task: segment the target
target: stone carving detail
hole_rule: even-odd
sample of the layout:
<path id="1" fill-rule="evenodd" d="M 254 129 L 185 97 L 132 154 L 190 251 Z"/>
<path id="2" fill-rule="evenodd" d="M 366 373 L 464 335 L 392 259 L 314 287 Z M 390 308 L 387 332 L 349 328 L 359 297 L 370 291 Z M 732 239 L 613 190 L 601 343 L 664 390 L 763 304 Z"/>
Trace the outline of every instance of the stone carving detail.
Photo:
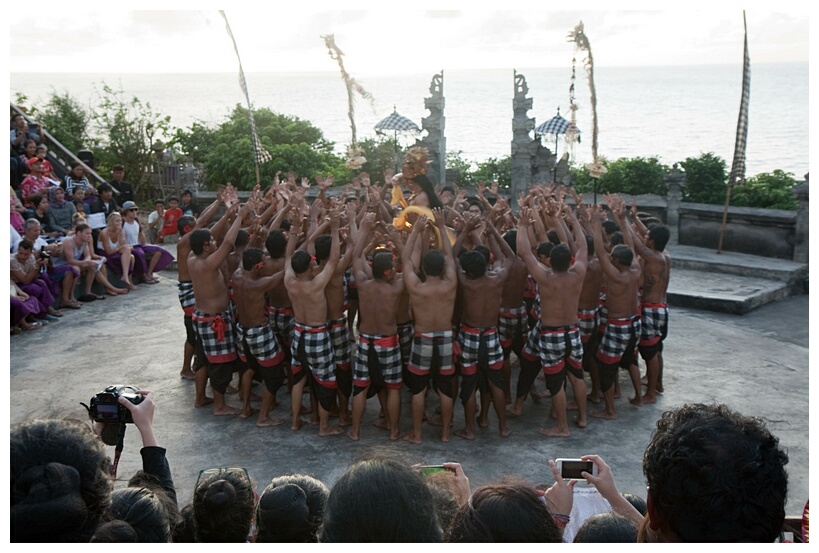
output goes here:
<path id="1" fill-rule="evenodd" d="M 525 97 L 529 91 L 525 76 L 514 71 L 513 119 L 512 120 L 513 136 L 511 144 L 511 198 L 516 202 L 519 193 L 526 193 L 530 185 L 535 182 L 551 182 L 556 161 L 555 156 L 548 148 L 542 145 L 539 139 L 533 139 L 531 133 L 535 127 L 535 119 L 528 116 L 527 112 L 533 107 L 533 99 Z M 564 178 L 569 177 L 566 170 Z"/>
<path id="2" fill-rule="evenodd" d="M 416 140 L 415 145 L 427 148 L 429 154 L 428 158 L 431 162 L 427 175 L 433 183 L 440 183 L 443 187 L 446 177 L 446 150 L 445 127 L 445 117 L 444 113 L 445 103 L 443 92 L 443 75 L 443 71 L 433 76 L 429 89 L 431 96 L 424 99 L 425 108 L 430 112 L 429 116 L 422 118 L 422 130 L 428 133 L 420 139 Z"/>

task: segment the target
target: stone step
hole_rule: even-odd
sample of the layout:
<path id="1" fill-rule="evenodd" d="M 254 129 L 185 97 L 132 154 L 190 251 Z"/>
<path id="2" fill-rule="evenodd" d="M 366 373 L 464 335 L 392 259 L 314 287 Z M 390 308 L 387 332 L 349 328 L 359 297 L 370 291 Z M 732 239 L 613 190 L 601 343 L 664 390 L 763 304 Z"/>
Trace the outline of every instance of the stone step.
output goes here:
<path id="1" fill-rule="evenodd" d="M 809 268 L 807 264 L 786 260 L 725 251 L 718 253 L 712 249 L 678 245 L 669 245 L 668 251 L 672 259 L 672 269 L 686 269 L 704 272 L 711 272 L 780 281 L 797 291 L 805 289 L 808 278 Z"/>
<path id="2" fill-rule="evenodd" d="M 733 274 L 674 268 L 671 273 L 667 297 L 670 305 L 742 315 L 759 306 L 786 298 L 794 294 L 794 289 L 785 282 L 751 276 L 741 276 Z"/>

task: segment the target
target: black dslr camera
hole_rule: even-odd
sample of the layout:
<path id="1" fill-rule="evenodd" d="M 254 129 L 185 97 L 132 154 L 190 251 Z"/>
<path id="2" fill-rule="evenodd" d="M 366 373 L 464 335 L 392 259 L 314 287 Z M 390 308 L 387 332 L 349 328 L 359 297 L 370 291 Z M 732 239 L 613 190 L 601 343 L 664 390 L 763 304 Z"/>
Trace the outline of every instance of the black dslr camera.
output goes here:
<path id="1" fill-rule="evenodd" d="M 95 422 L 110 423 L 133 423 L 131 412 L 117 401 L 119 397 L 124 397 L 133 404 L 138 404 L 143 401 L 144 396 L 138 393 L 138 388 L 133 386 L 117 385 L 107 386 L 104 391 L 98 393 L 90 399 L 89 415 Z"/>
<path id="2" fill-rule="evenodd" d="M 39 253 L 40 260 L 41 259 L 47 259 L 51 257 L 51 256 L 48 251 L 45 250 L 45 248 L 42 248 Z"/>

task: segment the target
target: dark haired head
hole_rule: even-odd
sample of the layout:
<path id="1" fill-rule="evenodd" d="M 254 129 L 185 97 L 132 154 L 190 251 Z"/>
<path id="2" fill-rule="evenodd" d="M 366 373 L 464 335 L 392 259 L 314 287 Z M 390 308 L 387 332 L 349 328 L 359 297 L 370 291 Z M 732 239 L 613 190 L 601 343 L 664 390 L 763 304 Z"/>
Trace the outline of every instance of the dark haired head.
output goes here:
<path id="1" fill-rule="evenodd" d="M 250 234 L 244 229 L 240 229 L 237 234 L 234 244 L 234 248 L 240 248 L 245 246 L 249 243 L 250 239 Z"/>
<path id="2" fill-rule="evenodd" d="M 196 255 L 200 255 L 203 253 L 205 244 L 209 242 L 212 238 L 210 230 L 206 229 L 198 229 L 191 232 L 190 243 L 191 251 Z"/>
<path id="3" fill-rule="evenodd" d="M 177 229 L 180 235 L 180 237 L 183 236 L 192 230 L 196 223 L 195 218 L 189 215 L 185 215 L 187 216 L 180 217 L 177 222 Z"/>
<path id="4" fill-rule="evenodd" d="M 609 243 L 611 247 L 624 244 L 624 235 L 620 230 L 612 232 L 609 238 Z"/>
<path id="5" fill-rule="evenodd" d="M 177 202 L 180 200 L 175 196 L 169 196 L 167 199 L 168 203 L 172 202 L 173 201 Z"/>
<path id="6" fill-rule="evenodd" d="M 568 246 L 564 244 L 558 244 L 553 247 L 550 253 L 550 264 L 554 272 L 564 272 L 569 269 L 571 261 L 571 252 Z"/>
<path id="7" fill-rule="evenodd" d="M 410 179 L 420 186 L 423 191 L 427 194 L 429 201 L 429 206 L 431 210 L 437 207 L 445 207 L 435 192 L 434 185 L 426 175 L 420 174 Z"/>
<path id="8" fill-rule="evenodd" d="M 615 232 L 619 231 L 619 226 L 615 222 L 610 220 L 607 220 L 602 223 L 602 227 L 606 234 L 610 235 Z"/>
<path id="9" fill-rule="evenodd" d="M 43 200 L 46 199 L 44 195 L 36 194 L 32 196 L 29 199 L 36 209 L 37 206 L 38 207 Z"/>
<path id="10" fill-rule="evenodd" d="M 98 193 L 102 193 L 107 191 L 111 191 L 113 190 L 110 184 L 103 182 L 97 186 L 97 191 Z"/>
<path id="11" fill-rule="evenodd" d="M 172 541 L 175 543 L 195 543 L 196 541 L 193 516 L 193 504 L 188 504 L 180 510 L 180 522 L 172 529 Z"/>
<path id="12" fill-rule="evenodd" d="M 248 248 L 243 251 L 242 258 L 242 266 L 245 271 L 251 271 L 255 266 L 263 261 L 263 250 L 256 248 Z"/>
<path id="13" fill-rule="evenodd" d="M 645 516 L 647 511 L 646 501 L 642 497 L 629 493 L 621 493 L 624 499 L 626 499 L 641 515 Z"/>
<path id="14" fill-rule="evenodd" d="M 112 504 L 105 517 L 108 521 L 99 526 L 91 541 L 112 543 L 127 542 L 150 543 L 169 543 L 171 533 L 169 519 L 165 501 L 158 497 L 160 491 L 143 488 L 128 487 L 116 490 L 112 494 Z"/>
<path id="15" fill-rule="evenodd" d="M 594 245 L 594 240 L 593 236 L 589 235 L 585 236 L 587 247 L 587 254 L 589 257 L 593 256 L 595 252 Z"/>
<path id="16" fill-rule="evenodd" d="M 474 250 L 462 253 L 459 257 L 459 260 L 461 267 L 468 278 L 475 279 L 483 277 L 486 272 L 486 259 L 482 253 Z"/>
<path id="17" fill-rule="evenodd" d="M 270 231 L 265 241 L 265 246 L 271 258 L 276 259 L 283 257 L 286 251 L 287 239 L 282 231 L 277 229 L 275 229 Z"/>
<path id="18" fill-rule="evenodd" d="M 339 479 L 330 492 L 319 537 L 321 542 L 338 543 L 369 543 L 378 542 L 397 543 L 412 542 L 419 543 L 442 542 L 442 537 L 431 493 L 420 475 L 399 462 L 385 459 L 373 459 L 354 463 Z"/>
<path id="19" fill-rule="evenodd" d="M 287 475 L 274 478 L 261 495 L 257 509 L 257 532 L 256 543 L 289 542 L 287 543 L 316 543 L 317 533 L 322 521 L 330 489 L 320 481 L 308 475 Z"/>
<path id="20" fill-rule="evenodd" d="M 517 229 L 512 229 L 507 231 L 503 234 L 503 238 L 505 242 L 509 245 L 513 252 L 516 253 Z"/>
<path id="21" fill-rule="evenodd" d="M 467 503 L 469 497 L 461 488 L 454 472 L 446 470 L 428 475 L 424 477 L 424 481 L 432 493 L 440 526 L 445 536 L 447 534 L 454 518 L 462 506 Z"/>
<path id="22" fill-rule="evenodd" d="M 649 229 L 648 238 L 653 241 L 654 250 L 660 251 L 664 250 L 670 238 L 670 229 L 665 225 L 654 225 Z"/>
<path id="23" fill-rule="evenodd" d="M 21 250 L 32 250 L 33 248 L 33 243 L 27 239 L 23 239 L 18 245 L 18 251 Z"/>
<path id="24" fill-rule="evenodd" d="M 292 227 L 292 222 L 286 219 L 281 222 L 280 227 L 282 231 L 289 231 Z"/>
<path id="25" fill-rule="evenodd" d="M 220 470 L 213 474 L 202 478 L 195 489 L 193 503 L 193 514 L 196 537 L 201 542 L 223 543 L 232 542 L 245 542 L 248 536 L 255 512 L 255 505 L 252 482 L 242 469 L 229 468 Z"/>
<path id="26" fill-rule="evenodd" d="M 473 250 L 483 255 L 486 263 L 490 263 L 491 259 L 491 253 L 488 247 L 484 245 L 480 244 L 474 247 Z"/>
<path id="27" fill-rule="evenodd" d="M 374 254 L 372 262 L 372 270 L 373 278 L 382 280 L 394 269 L 393 256 L 389 251 L 381 251 Z"/>
<path id="28" fill-rule="evenodd" d="M 557 233 L 554 229 L 551 229 L 547 231 L 547 237 L 548 241 L 554 245 L 559 245 L 561 242 L 559 237 Z"/>
<path id="29" fill-rule="evenodd" d="M 124 171 L 124 166 L 120 164 L 116 164 L 118 165 L 114 165 L 112 169 L 112 172 L 120 171 Z"/>
<path id="30" fill-rule="evenodd" d="M 426 253 L 422 259 L 422 269 L 427 276 L 441 277 L 444 273 L 445 265 L 445 260 L 443 254 L 435 249 Z"/>
<path id="31" fill-rule="evenodd" d="M 308 270 L 312 259 L 309 253 L 303 250 L 300 250 L 295 252 L 291 258 L 291 266 L 293 270 L 296 274 L 301 274 Z"/>
<path id="32" fill-rule="evenodd" d="M 324 234 L 318 237 L 315 242 L 315 253 L 317 261 L 321 262 L 329 258 L 330 251 L 332 242 L 332 236 Z"/>
<path id="33" fill-rule="evenodd" d="M 688 404 L 663 414 L 643 456 L 643 470 L 648 487 L 649 527 L 661 533 L 660 539 L 667 541 L 698 542 L 772 542 L 780 533 L 784 521 L 788 482 L 785 466 L 788 462 L 788 455 L 779 445 L 779 440 L 769 432 L 761 419 L 742 415 L 723 405 Z"/>
<path id="34" fill-rule="evenodd" d="M 627 518 L 614 512 L 596 514 L 586 519 L 575 535 L 573 543 L 637 543 L 638 527 L 634 522 Z"/>
<path id="35" fill-rule="evenodd" d="M 548 241 L 539 244 L 536 249 L 536 253 L 538 257 L 543 257 L 549 259 L 553 246 L 555 245 Z"/>
<path id="36" fill-rule="evenodd" d="M 90 228 L 89 224 L 83 223 L 78 223 L 75 228 L 75 232 L 76 234 L 80 234 L 85 230 Z"/>
<path id="37" fill-rule="evenodd" d="M 613 248 L 611 253 L 611 257 L 615 260 L 622 266 L 626 267 L 630 267 L 632 263 L 633 259 L 633 251 L 627 246 L 623 244 L 619 244 Z"/>
<path id="38" fill-rule="evenodd" d="M 111 504 L 110 460 L 104 445 L 88 426 L 78 421 L 60 420 L 32 420 L 11 427 L 10 466 L 11 472 L 10 505 L 10 536 L 12 542 L 45 542 L 88 541 L 100 519 Z"/>
<path id="39" fill-rule="evenodd" d="M 512 482 L 504 484 L 480 486 L 472 495 L 468 504 L 462 507 L 451 526 L 447 541 L 457 543 L 484 542 L 509 543 L 560 543 L 563 535 L 554 522 L 546 504 L 533 487 L 521 482 Z"/>
<path id="40" fill-rule="evenodd" d="M 187 196 L 193 197 L 191 196 L 193 195 L 190 189 L 185 189 L 181 194 L 182 197 Z"/>

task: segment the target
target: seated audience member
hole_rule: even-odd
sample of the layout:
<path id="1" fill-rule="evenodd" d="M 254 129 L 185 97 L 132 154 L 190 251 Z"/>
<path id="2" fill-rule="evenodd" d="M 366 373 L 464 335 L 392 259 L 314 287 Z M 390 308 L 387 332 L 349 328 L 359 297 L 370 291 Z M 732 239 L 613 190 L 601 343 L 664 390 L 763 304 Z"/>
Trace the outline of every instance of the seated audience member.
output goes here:
<path id="1" fill-rule="evenodd" d="M 65 199 L 65 191 L 59 187 L 52 187 L 50 190 L 48 213 L 48 223 L 45 228 L 49 232 L 56 232 L 58 236 L 65 236 L 73 228 L 72 218 L 76 210 L 73 203 Z"/>
<path id="2" fill-rule="evenodd" d="M 162 226 L 157 235 L 157 244 L 166 236 L 172 236 L 178 234 L 177 221 L 183 216 L 182 211 L 178 206 L 178 199 L 174 197 L 168 198 L 169 208 L 164 211 Z"/>
<path id="3" fill-rule="evenodd" d="M 26 210 L 16 193 L 13 187 L 10 187 L 10 223 L 15 230 L 19 233 L 22 234 L 25 230 L 24 226 Z"/>
<path id="4" fill-rule="evenodd" d="M 154 271 L 160 271 L 170 264 L 174 259 L 171 253 L 159 246 L 148 244 L 140 223 L 137 217 L 138 213 L 138 208 L 135 203 L 130 201 L 123 204 L 123 218 L 122 227 L 126 242 L 132 247 L 132 253 L 135 257 L 134 276 L 136 280 L 142 279 L 144 283 L 153 284 L 159 282 L 158 278 L 154 275 Z"/>
<path id="5" fill-rule="evenodd" d="M 179 517 L 180 519 L 178 524 L 172 529 L 172 541 L 175 543 L 195 543 L 197 542 L 195 534 L 193 518 L 193 508 L 192 504 L 188 504 L 180 510 Z"/>
<path id="6" fill-rule="evenodd" d="M 119 274 L 128 289 L 137 291 L 138 287 L 131 280 L 131 275 L 134 270 L 134 257 L 132 253 L 132 248 L 127 242 L 122 228 L 123 218 L 118 212 L 112 212 L 107 218 L 107 227 L 101 230 L 96 246 L 97 254 L 106 258 L 106 265 L 112 271 Z"/>
<path id="7" fill-rule="evenodd" d="M 24 239 L 19 243 L 17 252 L 11 255 L 10 264 L 10 272 L 11 280 L 28 295 L 36 298 L 41 305 L 41 311 L 33 313 L 38 320 L 57 320 L 64 315 L 53 307 L 54 299 L 45 276 L 44 269 L 48 263 L 49 259 L 38 255 L 35 259 L 33 252 L 33 246 L 31 242 Z"/>
<path id="8" fill-rule="evenodd" d="M 113 196 L 113 190 L 110 184 L 102 183 L 97 188 L 97 196 L 93 203 L 90 206 L 89 213 L 105 213 L 106 218 L 113 212 L 118 212 L 119 207 Z"/>
<path id="9" fill-rule="evenodd" d="M 12 542 L 89 542 L 112 502 L 111 460 L 104 444 L 88 425 L 79 421 L 38 419 L 14 425 L 11 429 L 10 463 L 11 471 L 11 488 L 10 533 Z M 164 448 L 159 447 L 153 429 L 152 422 L 155 405 L 149 392 L 142 391 L 145 400 L 136 405 L 121 397 L 119 402 L 130 411 L 134 422 L 142 437 L 143 470 L 150 473 L 159 465 L 167 467 Z"/>
<path id="10" fill-rule="evenodd" d="M 48 213 L 49 209 L 49 203 L 47 197 L 44 195 L 38 194 L 29 197 L 32 207 L 30 211 L 29 210 L 30 217 L 36 219 L 40 224 L 42 229 L 41 234 L 44 238 L 56 238 L 59 233 L 55 231 L 50 231 L 48 227 L 49 221 L 49 217 Z M 48 190 L 42 192 L 46 194 Z"/>
<path id="11" fill-rule="evenodd" d="M 156 245 L 158 232 L 164 223 L 165 202 L 158 198 L 154 203 L 155 210 L 149 214 L 147 222 L 147 228 L 145 232 L 148 243 Z"/>
<path id="12" fill-rule="evenodd" d="M 42 323 L 35 319 L 34 314 L 42 311 L 42 307 L 39 301 L 35 298 L 28 295 L 12 281 L 10 289 L 10 317 L 12 334 L 16 334 L 21 331 L 35 330 L 42 327 Z"/>
<path id="13" fill-rule="evenodd" d="M 200 216 L 200 211 L 198 206 L 192 199 L 192 192 L 189 190 L 185 190 L 181 195 L 181 203 L 179 207 L 182 211 L 184 216 L 192 216 L 196 218 Z"/>
<path id="14" fill-rule="evenodd" d="M 39 258 L 43 250 L 50 256 L 45 275 L 40 273 L 40 277 L 47 283 L 52 296 L 61 296 L 61 306 L 74 309 L 79 308 L 79 303 L 74 300 L 73 292 L 75 283 L 80 274 L 78 269 L 67 264 L 64 256 L 62 243 L 49 244 L 40 236 L 41 228 L 40 222 L 32 218 L 25 221 L 25 231 L 21 239 L 25 239 L 32 243 L 32 253 Z M 17 252 L 19 242 L 12 245 L 12 251 Z"/>
<path id="15" fill-rule="evenodd" d="M 481 486 L 475 490 L 468 503 L 459 512 L 453 521 L 447 538 L 447 542 L 464 543 L 478 542 L 517 543 L 562 543 L 562 527 L 566 520 L 554 519 L 553 514 L 566 515 L 571 509 L 570 505 L 566 512 L 552 513 L 550 507 L 532 485 L 521 482 L 511 482 L 503 484 Z"/>
<path id="16" fill-rule="evenodd" d="M 75 268 L 80 272 L 80 277 L 84 277 L 84 294 L 80 297 L 80 301 L 87 302 L 106 299 L 104 295 L 91 294 L 92 285 L 95 281 L 101 284 L 105 289 L 107 294 L 113 296 L 128 293 L 128 289 L 114 287 L 108 280 L 105 266 L 106 258 L 96 254 L 91 246 L 93 238 L 92 230 L 86 223 L 80 223 L 76 226 L 74 235 L 64 240 L 61 245 L 63 249 L 63 256 L 66 264 Z"/>
<path id="17" fill-rule="evenodd" d="M 647 512 L 647 507 L 646 502 L 643 498 L 633 494 L 625 492 L 621 494 L 642 516 L 645 516 Z"/>
<path id="18" fill-rule="evenodd" d="M 92 197 L 96 194 L 96 190 L 90 183 L 85 175 L 85 167 L 79 160 L 69 163 L 70 169 L 69 173 L 64 178 L 63 186 L 68 197 L 72 199 L 83 199 L 86 195 Z M 82 198 L 78 198 L 76 194 L 80 189 L 84 192 Z"/>
<path id="19" fill-rule="evenodd" d="M 60 180 L 53 171 L 53 166 L 47 158 L 48 147 L 44 144 L 38 144 L 35 149 L 35 154 L 42 162 L 42 172 L 44 177 L 49 180 L 52 186 L 60 186 Z"/>
<path id="20" fill-rule="evenodd" d="M 163 492 L 142 487 L 129 487 L 112 491 L 112 504 L 106 513 L 91 540 L 92 543 L 166 543 L 170 541 L 171 529 L 166 504 L 159 496 Z"/>
<path id="21" fill-rule="evenodd" d="M 24 204 L 28 209 L 33 209 L 33 205 L 31 201 L 32 196 L 45 194 L 51 185 L 42 173 L 42 163 L 39 158 L 35 157 L 29 159 L 27 163 L 30 173 L 20 184 L 20 188 Z"/>
<path id="22" fill-rule="evenodd" d="M 200 542 L 215 543 L 238 543 L 247 541 L 254 518 L 256 508 L 254 494 L 254 486 L 245 469 L 239 468 L 215 468 L 201 471 L 195 488 L 193 503 L 193 516 L 196 539 Z"/>
<path id="23" fill-rule="evenodd" d="M 282 476 L 273 479 L 262 492 L 257 508 L 256 517 L 257 533 L 255 542 L 260 543 L 317 543 L 317 532 L 322 522 L 329 491 L 326 485 L 312 476 L 295 474 Z"/>
<path id="24" fill-rule="evenodd" d="M 468 480 L 464 474 L 460 464 L 456 463 L 443 463 L 444 470 L 432 473 L 424 476 L 424 481 L 432 493 L 440 526 L 444 534 L 447 534 L 456 515 L 463 506 L 468 502 L 471 492 Z"/>
<path id="25" fill-rule="evenodd" d="M 29 173 L 28 164 L 28 160 L 36 156 L 36 150 L 37 142 L 32 139 L 27 139 L 22 153 L 16 153 L 12 150 L 11 159 L 11 183 L 14 188 L 19 189 L 21 183 Z"/>
<path id="26" fill-rule="evenodd" d="M 12 118 L 11 122 L 10 137 L 11 148 L 13 152 L 19 153 L 23 153 L 25 145 L 28 140 L 32 140 L 36 143 L 42 142 L 42 135 L 40 126 L 36 124 L 29 126 L 25 117 L 21 114 L 15 114 Z"/>
<path id="27" fill-rule="evenodd" d="M 780 534 L 785 516 L 788 482 L 785 466 L 788 462 L 788 455 L 779 445 L 779 440 L 769 432 L 761 419 L 742 415 L 723 405 L 688 404 L 663 414 L 643 456 L 643 471 L 646 477 L 648 514 L 640 537 L 641 541 L 720 542 L 773 542 Z"/>
<path id="28" fill-rule="evenodd" d="M 573 543 L 637 543 L 638 527 L 635 522 L 615 512 L 595 514 L 588 518 L 579 529 L 574 538 Z"/>
<path id="29" fill-rule="evenodd" d="M 418 543 L 441 542 L 442 536 L 432 495 L 420 475 L 408 467 L 396 461 L 384 459 L 373 459 L 358 462 L 350 466 L 333 487 L 329 496 L 322 526 L 319 533 L 319 541 L 333 543 L 395 543 L 414 542 Z"/>

